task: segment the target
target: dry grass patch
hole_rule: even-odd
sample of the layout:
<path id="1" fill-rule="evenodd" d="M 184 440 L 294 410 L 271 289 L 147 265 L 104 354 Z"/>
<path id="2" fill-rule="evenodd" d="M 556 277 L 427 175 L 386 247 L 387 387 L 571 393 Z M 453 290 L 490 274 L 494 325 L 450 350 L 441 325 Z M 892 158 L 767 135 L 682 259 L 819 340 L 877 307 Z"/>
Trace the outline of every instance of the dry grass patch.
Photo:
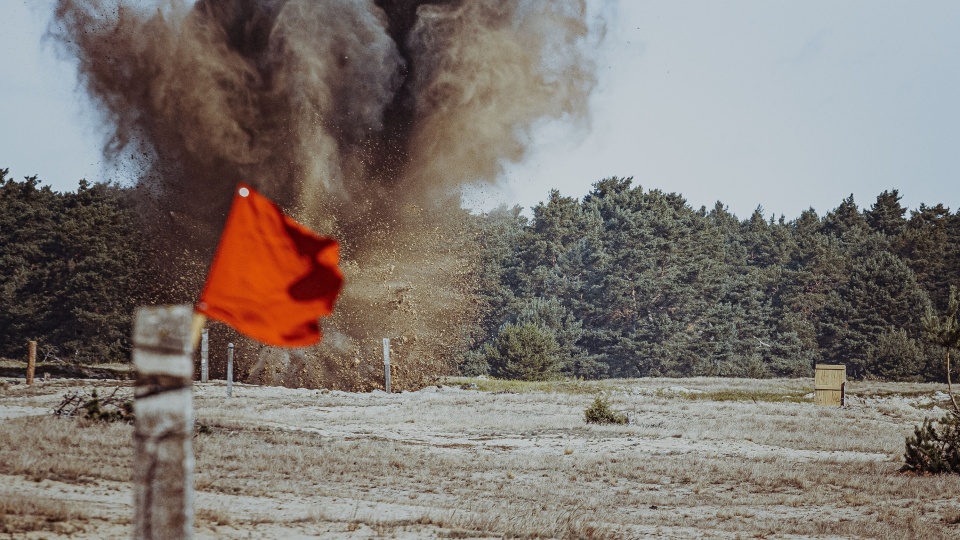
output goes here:
<path id="1" fill-rule="evenodd" d="M 82 521 L 86 520 L 86 516 L 74 508 L 60 501 L 34 498 L 12 493 L 6 493 L 0 500 L 0 533 L 15 534 L 37 531 L 47 531 L 59 534 L 70 534 L 83 531 Z"/>
<path id="2" fill-rule="evenodd" d="M 234 398 L 227 400 L 219 383 L 194 388 L 198 422 L 207 427 L 194 438 L 198 497 L 197 524 L 219 535 L 319 536 L 331 530 L 344 537 L 553 538 L 625 538 L 648 537 L 701 538 L 838 536 L 864 538 L 955 538 L 960 533 L 959 476 L 920 477 L 897 474 L 905 436 L 928 412 L 903 401 L 862 402 L 837 410 L 779 398 L 803 394 L 813 381 L 703 379 L 522 383 L 515 394 L 436 387 L 404 394 L 353 394 L 237 385 Z M 0 472 L 32 479 L 60 479 L 81 492 L 93 492 L 101 480 L 125 482 L 129 478 L 130 426 L 44 418 L 4 420 L 0 435 Z M 583 410 L 602 391 L 613 408 L 629 413 L 631 425 L 587 425 Z M 0 403 L 56 402 L 66 388 L 12 398 L 6 393 Z M 85 523 L 69 515 L 63 523 Z M 896 384 L 876 388 L 896 392 Z M 764 394 L 770 399 L 739 398 Z"/>
<path id="3" fill-rule="evenodd" d="M 484 377 L 446 377 L 440 382 L 444 385 L 459 387 L 466 389 L 494 393 L 534 393 L 590 394 L 612 389 L 617 385 L 604 381 L 587 381 L 580 379 L 560 379 L 545 381 L 531 381 L 507 380 Z"/>
<path id="4" fill-rule="evenodd" d="M 79 484 L 96 482 L 97 480 L 126 481 L 130 479 L 132 427 L 128 424 L 92 422 L 74 418 L 67 419 L 48 416 L 8 419 L 0 430 L 0 473 L 23 476 L 37 481 L 47 479 Z"/>
<path id="5" fill-rule="evenodd" d="M 719 402 L 732 401 L 757 403 L 764 402 L 812 403 L 812 399 L 807 397 L 807 393 L 800 391 L 792 391 L 785 389 L 781 391 L 765 391 L 725 389 L 723 390 L 718 390 L 698 392 L 690 392 L 682 394 L 686 399 L 693 400 L 701 400 Z"/>

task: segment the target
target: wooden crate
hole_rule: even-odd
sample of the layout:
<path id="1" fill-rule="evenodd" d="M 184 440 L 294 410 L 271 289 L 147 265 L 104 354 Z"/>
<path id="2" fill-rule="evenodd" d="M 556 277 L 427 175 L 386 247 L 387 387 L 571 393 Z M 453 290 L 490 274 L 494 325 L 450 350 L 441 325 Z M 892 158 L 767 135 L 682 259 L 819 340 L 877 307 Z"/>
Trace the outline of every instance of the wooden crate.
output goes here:
<path id="1" fill-rule="evenodd" d="M 844 406 L 845 394 L 846 371 L 844 365 L 817 364 L 815 367 L 815 396 L 814 400 L 816 405 L 831 406 Z"/>

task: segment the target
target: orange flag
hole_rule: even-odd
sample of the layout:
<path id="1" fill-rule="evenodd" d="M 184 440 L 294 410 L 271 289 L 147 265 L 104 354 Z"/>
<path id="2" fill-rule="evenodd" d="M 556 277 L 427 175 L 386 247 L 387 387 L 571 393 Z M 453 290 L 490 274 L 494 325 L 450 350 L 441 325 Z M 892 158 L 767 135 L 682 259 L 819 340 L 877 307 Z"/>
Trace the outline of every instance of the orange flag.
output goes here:
<path id="1" fill-rule="evenodd" d="M 300 347 L 313 344 L 322 339 L 318 318 L 332 313 L 335 302 L 343 283 L 343 275 L 339 268 L 339 245 L 335 239 L 318 235 L 287 216 L 274 203 L 242 182 L 237 187 L 229 214 L 203 291 L 196 307 L 197 312 L 226 323 L 245 335 L 266 344 L 287 347 Z"/>

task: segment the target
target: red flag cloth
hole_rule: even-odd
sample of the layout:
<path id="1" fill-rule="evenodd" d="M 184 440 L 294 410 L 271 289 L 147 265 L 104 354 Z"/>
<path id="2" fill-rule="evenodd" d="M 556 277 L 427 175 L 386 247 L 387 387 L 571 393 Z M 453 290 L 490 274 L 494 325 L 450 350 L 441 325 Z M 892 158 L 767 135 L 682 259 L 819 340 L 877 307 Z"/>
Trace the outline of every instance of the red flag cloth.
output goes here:
<path id="1" fill-rule="evenodd" d="M 343 275 L 339 268 L 339 244 L 332 238 L 320 236 L 287 216 L 271 201 L 242 182 L 237 187 L 229 214 L 203 291 L 196 307 L 197 312 L 226 323 L 245 335 L 266 344 L 287 347 L 300 347 L 314 344 L 321 339 L 318 317 L 331 314 L 343 282 Z"/>

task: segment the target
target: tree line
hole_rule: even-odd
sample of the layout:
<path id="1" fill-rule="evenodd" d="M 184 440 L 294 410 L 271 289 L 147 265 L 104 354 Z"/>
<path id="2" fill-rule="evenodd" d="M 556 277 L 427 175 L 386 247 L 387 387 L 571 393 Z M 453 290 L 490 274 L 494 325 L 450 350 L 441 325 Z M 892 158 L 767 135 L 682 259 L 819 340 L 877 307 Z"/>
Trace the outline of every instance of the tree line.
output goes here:
<path id="1" fill-rule="evenodd" d="M 939 204 L 906 212 L 897 189 L 882 192 L 870 207 L 860 211 L 852 195 L 821 217 L 811 208 L 792 221 L 765 216 L 761 207 L 741 221 L 719 202 L 712 208 L 693 209 L 679 194 L 633 186 L 630 177 L 600 180 L 583 199 L 562 196 L 555 190 L 525 218 L 519 208 L 500 208 L 479 218 L 475 235 L 484 252 L 479 273 L 481 302 L 489 315 L 473 330 L 476 345 L 459 368 L 464 373 L 543 379 L 560 374 L 584 377 L 701 376 L 783 377 L 810 376 L 816 363 L 844 363 L 851 377 L 905 380 L 943 379 L 942 352 L 924 336 L 923 316 L 947 309 L 951 284 L 960 284 L 960 215 Z"/>
<path id="2" fill-rule="evenodd" d="M 815 363 L 845 363 L 851 377 L 931 381 L 943 378 L 942 353 L 924 334 L 924 317 L 948 309 L 950 285 L 960 283 L 960 215 L 939 204 L 906 211 L 896 190 L 885 191 L 861 211 L 851 196 L 820 217 L 812 208 L 791 221 L 765 216 L 761 208 L 742 221 L 719 202 L 712 209 L 691 207 L 681 195 L 634 186 L 631 178 L 611 178 L 598 181 L 584 198 L 565 197 L 554 191 L 526 217 L 518 206 L 470 216 L 464 246 L 476 259 L 473 284 L 480 315 L 474 325 L 462 328 L 473 345 L 455 363 L 460 373 L 531 379 L 565 375 L 588 378 L 655 376 L 810 376 Z M 41 355 L 82 362 L 122 361 L 129 358 L 131 315 L 136 305 L 166 300 L 152 273 L 151 258 L 161 247 L 152 239 L 135 188 L 83 181 L 76 192 L 57 193 L 32 176 L 18 182 L 0 171 L 0 357 L 22 358 L 27 340 L 40 340 Z"/>
<path id="3" fill-rule="evenodd" d="M 129 358 L 131 317 L 134 307 L 145 298 L 146 282 L 143 264 L 148 250 L 127 189 L 108 184 L 81 181 L 76 192 L 59 193 L 42 184 L 36 176 L 17 181 L 8 177 L 9 169 L 0 169 L 0 337 L 0 357 L 24 358 L 27 340 L 38 340 L 40 358 L 92 362 L 122 361 Z"/>

